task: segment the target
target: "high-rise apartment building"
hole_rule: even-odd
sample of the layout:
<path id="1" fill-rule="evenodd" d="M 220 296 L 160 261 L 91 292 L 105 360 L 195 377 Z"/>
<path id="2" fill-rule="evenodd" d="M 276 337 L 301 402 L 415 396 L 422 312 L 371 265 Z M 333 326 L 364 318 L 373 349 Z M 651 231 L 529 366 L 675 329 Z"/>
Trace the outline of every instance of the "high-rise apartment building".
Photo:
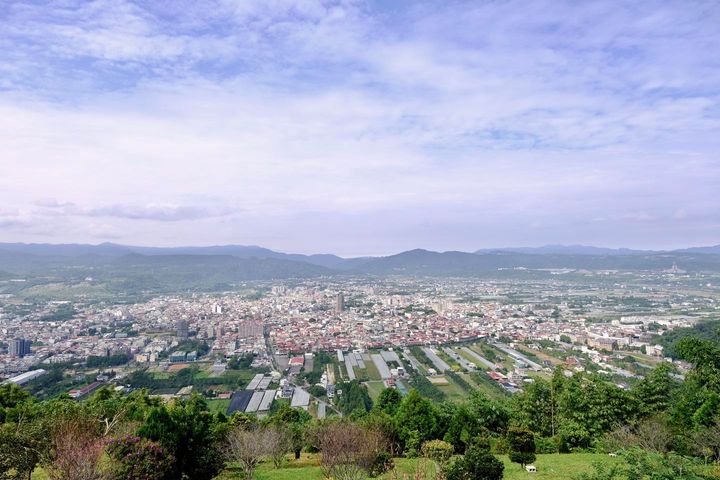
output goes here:
<path id="1" fill-rule="evenodd" d="M 187 319 L 181 319 L 177 321 L 177 334 L 178 338 L 182 341 L 188 339 L 189 335 L 189 325 Z"/>
<path id="2" fill-rule="evenodd" d="M 342 313 L 345 309 L 345 307 L 344 296 L 342 292 L 337 294 L 336 301 L 336 307 L 335 309 L 337 314 L 338 314 Z"/>
<path id="3" fill-rule="evenodd" d="M 31 353 L 31 346 L 32 342 L 29 340 L 19 338 L 11 341 L 9 347 L 9 354 L 12 356 L 19 357 L 21 358 Z"/>

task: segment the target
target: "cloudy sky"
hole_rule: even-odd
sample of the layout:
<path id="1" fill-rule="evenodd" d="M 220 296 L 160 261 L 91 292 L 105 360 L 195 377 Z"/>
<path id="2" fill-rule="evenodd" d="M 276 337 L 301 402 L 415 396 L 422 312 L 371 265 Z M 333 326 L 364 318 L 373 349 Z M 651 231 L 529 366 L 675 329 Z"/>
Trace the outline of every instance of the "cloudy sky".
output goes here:
<path id="1" fill-rule="evenodd" d="M 292 252 L 332 252 L 345 255 L 381 254 L 419 247 L 442 250 L 555 243 L 660 248 L 720 243 L 720 4 L 716 1 L 416 1 L 292 0 L 8 1 L 0 4 L 0 241 L 117 243 L 152 245 L 254 244 Z"/>

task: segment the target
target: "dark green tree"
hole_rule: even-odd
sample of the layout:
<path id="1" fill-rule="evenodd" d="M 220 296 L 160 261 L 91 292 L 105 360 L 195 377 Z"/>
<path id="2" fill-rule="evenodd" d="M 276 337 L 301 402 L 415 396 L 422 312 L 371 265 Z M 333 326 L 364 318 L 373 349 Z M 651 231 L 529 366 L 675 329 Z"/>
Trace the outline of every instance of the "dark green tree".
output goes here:
<path id="1" fill-rule="evenodd" d="M 433 434 L 436 428 L 437 421 L 436 410 L 432 403 L 427 399 L 423 397 L 415 390 L 411 389 L 408 394 L 403 399 L 396 413 L 395 418 L 398 428 L 400 438 L 404 444 L 405 450 L 414 455 L 418 455 L 421 444 L 425 441 L 433 439 Z"/>
<path id="2" fill-rule="evenodd" d="M 187 401 L 175 401 L 167 406 L 163 405 L 153 408 L 139 431 L 140 435 L 158 443 L 176 459 L 172 471 L 171 478 L 180 479 L 185 478 L 213 478 L 224 468 L 224 461 L 221 449 L 225 431 L 224 426 L 217 423 L 216 417 L 209 412 L 206 402 L 200 396 L 194 395 Z"/>
<path id="3" fill-rule="evenodd" d="M 402 400 L 402 396 L 398 390 L 394 388 L 384 388 L 381 392 L 375 405 L 375 408 L 390 415 L 394 415 Z"/>
<path id="4" fill-rule="evenodd" d="M 445 480 L 499 480 L 503 478 L 504 467 L 503 463 L 485 449 L 478 445 L 471 445 L 463 456 L 450 463 L 445 472 Z"/>
<path id="5" fill-rule="evenodd" d="M 535 436 L 532 431 L 522 428 L 515 427 L 508 430 L 507 436 L 509 447 L 509 457 L 512 462 L 520 464 L 523 469 L 526 465 L 534 462 L 536 458 L 535 452 L 536 448 L 535 443 Z"/>

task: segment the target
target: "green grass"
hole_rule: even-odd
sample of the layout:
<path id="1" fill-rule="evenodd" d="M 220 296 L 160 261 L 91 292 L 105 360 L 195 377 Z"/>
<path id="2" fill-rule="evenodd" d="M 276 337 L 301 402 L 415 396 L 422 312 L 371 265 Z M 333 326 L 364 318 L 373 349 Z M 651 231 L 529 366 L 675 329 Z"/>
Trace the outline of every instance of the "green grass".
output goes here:
<path id="1" fill-rule="evenodd" d="M 379 396 L 381 392 L 385 387 L 385 386 L 383 381 L 371 381 L 366 383 L 370 397 L 375 402 Z"/>
<path id="2" fill-rule="evenodd" d="M 467 399 L 469 395 L 469 392 L 467 392 L 451 378 L 448 375 L 443 377 L 448 381 L 448 385 L 436 385 L 437 388 L 445 394 L 447 399 L 454 402 L 461 402 Z"/>
<path id="3" fill-rule="evenodd" d="M 499 456 L 505 465 L 504 480 L 573 480 L 578 474 L 591 471 L 594 463 L 601 462 L 608 463 L 618 461 L 603 454 L 581 453 L 574 454 L 540 454 L 534 464 L 537 468 L 537 473 L 528 473 L 517 464 L 510 462 L 506 455 Z M 255 476 L 255 480 L 323 480 L 322 470 L 319 464 L 320 458 L 318 454 L 309 454 L 303 453 L 300 459 L 296 461 L 289 456 L 283 468 L 275 469 L 271 462 L 263 462 L 257 470 Z M 399 474 L 400 479 L 404 475 L 411 476 L 419 466 L 425 470 L 433 468 L 425 460 L 417 459 L 396 458 L 394 474 Z M 217 480 L 230 480 L 241 479 L 242 475 L 237 467 L 230 467 L 217 478 Z M 39 469 L 32 474 L 32 480 L 49 480 L 47 475 L 43 470 Z M 393 475 L 392 471 L 378 478 L 389 480 Z"/>
<path id="4" fill-rule="evenodd" d="M 591 471 L 595 462 L 607 463 L 619 461 L 604 454 L 582 453 L 573 454 L 539 454 L 534 464 L 537 468 L 537 473 L 532 474 L 527 472 L 517 464 L 510 462 L 507 455 L 497 456 L 505 463 L 504 480 L 573 480 L 578 474 Z M 303 453 L 299 461 L 288 455 L 285 465 L 279 469 L 274 468 L 272 462 L 266 461 L 259 466 L 255 474 L 255 480 L 292 480 L 296 479 L 311 480 L 320 480 L 324 478 L 320 464 L 320 455 Z M 435 468 L 426 460 L 419 459 L 395 458 L 395 470 L 378 478 L 388 480 L 395 475 L 401 478 L 406 474 L 409 478 L 419 468 L 426 472 Z M 229 466 L 216 480 L 233 480 L 243 478 L 240 470 L 235 466 Z M 38 469 L 32 474 L 32 480 L 49 480 L 45 470 Z"/>
<path id="5" fill-rule="evenodd" d="M 376 366 L 370 358 L 369 360 L 365 361 L 366 371 L 369 380 L 374 381 L 382 381 L 382 378 Z"/>
<path id="6" fill-rule="evenodd" d="M 207 402 L 209 410 L 214 413 L 219 412 L 224 414 L 232 401 L 229 399 L 208 399 Z"/>
<path id="7" fill-rule="evenodd" d="M 504 480 L 536 479 L 537 480 L 571 480 L 578 474 L 591 471 L 594 462 L 612 462 L 617 461 L 604 454 L 580 453 L 574 454 L 552 454 L 538 455 L 536 460 L 533 464 L 537 469 L 537 473 L 529 473 L 522 469 L 519 464 L 511 463 L 507 456 L 499 456 L 505 465 Z"/>
<path id="8" fill-rule="evenodd" d="M 610 462 L 617 461 L 603 454 L 578 453 L 580 454 L 551 454 L 539 455 L 534 465 L 538 468 L 537 473 L 532 474 L 527 472 L 517 464 L 510 462 L 506 455 L 499 456 L 505 465 L 504 480 L 573 480 L 575 476 L 581 473 L 591 471 L 594 462 Z M 324 478 L 319 463 L 319 454 L 303 454 L 300 460 L 289 459 L 284 467 L 280 469 L 274 469 L 271 462 L 263 462 L 254 475 L 257 480 L 292 480 L 296 479 L 311 480 L 320 480 Z M 419 467 L 426 471 L 433 468 L 426 460 L 416 459 L 396 458 L 394 474 L 401 478 L 405 475 L 411 476 Z M 240 472 L 234 468 L 230 468 L 218 478 L 224 480 L 232 480 L 242 478 Z M 378 478 L 389 480 L 393 475 L 392 471 Z"/>

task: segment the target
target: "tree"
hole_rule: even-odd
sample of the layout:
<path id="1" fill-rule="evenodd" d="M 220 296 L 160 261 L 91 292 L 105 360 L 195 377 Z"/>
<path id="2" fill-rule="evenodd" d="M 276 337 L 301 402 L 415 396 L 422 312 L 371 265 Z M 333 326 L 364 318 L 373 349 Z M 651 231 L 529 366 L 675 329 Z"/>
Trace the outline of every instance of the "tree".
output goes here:
<path id="1" fill-rule="evenodd" d="M 717 463 L 720 463 L 720 423 L 719 423 L 709 427 L 699 429 L 692 434 L 692 442 L 695 453 L 707 459 L 709 459 Z"/>
<path id="2" fill-rule="evenodd" d="M 402 400 L 402 396 L 398 390 L 394 388 L 384 388 L 381 392 L 375 405 L 377 409 L 390 415 L 394 415 Z"/>
<path id="3" fill-rule="evenodd" d="M 23 429 L 18 429 L 9 424 L 0 425 L 0 480 L 12 480 L 29 479 L 31 474 L 35 469 L 40 460 L 40 454 L 39 441 L 33 433 L 26 430 L 33 426 L 27 426 Z"/>
<path id="4" fill-rule="evenodd" d="M 673 438 L 673 434 L 662 417 L 652 417 L 644 420 L 633 426 L 625 425 L 609 433 L 605 437 L 605 443 L 608 449 L 612 451 L 627 449 L 638 447 L 647 451 L 652 451 L 660 453 L 668 453 Z"/>
<path id="5" fill-rule="evenodd" d="M 637 399 L 640 410 L 643 415 L 652 415 L 661 412 L 665 412 L 671 404 L 674 396 L 678 388 L 679 384 L 672 376 L 675 370 L 671 364 L 666 363 L 662 363 L 654 369 L 651 373 L 641 380 L 633 390 L 633 394 Z"/>
<path id="6" fill-rule="evenodd" d="M 680 340 L 675 347 L 681 358 L 692 363 L 693 367 L 686 377 L 679 395 L 672 408 L 672 414 L 676 423 L 686 428 L 691 428 L 697 426 L 709 426 L 720 420 L 720 360 L 720 347 L 713 340 L 701 340 L 697 338 L 687 337 Z"/>
<path id="7" fill-rule="evenodd" d="M 306 427 L 308 423 L 312 418 L 308 412 L 304 410 L 291 408 L 287 402 L 275 402 L 280 404 L 270 418 L 267 423 L 282 428 L 287 428 L 290 434 L 290 444 L 296 460 L 300 458 L 300 454 L 305 442 Z"/>
<path id="8" fill-rule="evenodd" d="M 266 437 L 267 453 L 273 461 L 273 464 L 276 469 L 281 467 L 286 455 L 290 450 L 292 446 L 292 433 L 290 429 L 286 427 L 272 426 L 266 429 Z"/>
<path id="9" fill-rule="evenodd" d="M 349 415 L 357 411 L 364 413 L 371 410 L 373 404 L 366 387 L 362 385 L 356 380 L 337 385 L 342 391 L 342 395 L 336 397 L 336 402 L 338 407 L 344 415 Z"/>
<path id="10" fill-rule="evenodd" d="M 258 427 L 247 429 L 236 427 L 229 432 L 227 440 L 226 454 L 228 459 L 239 464 L 247 480 L 252 480 L 256 468 L 263 456 L 267 455 L 270 449 L 269 447 L 270 435 L 269 430 Z"/>
<path id="11" fill-rule="evenodd" d="M 494 456 L 485 448 L 481 445 L 477 444 L 471 444 L 465 454 L 448 465 L 444 472 L 446 480 L 499 480 L 503 478 L 504 464 Z"/>
<path id="12" fill-rule="evenodd" d="M 379 432 L 367 429 L 356 423 L 343 421 L 336 421 L 324 425 L 319 432 L 318 445 L 321 452 L 321 464 L 325 477 L 337 480 L 354 480 L 366 478 L 376 464 L 378 457 L 385 458 L 382 454 L 387 452 L 386 441 Z"/>
<path id="13" fill-rule="evenodd" d="M 422 444 L 421 452 L 424 457 L 434 461 L 442 468 L 449 462 L 454 452 L 454 448 L 452 444 L 441 440 L 431 440 Z"/>
<path id="14" fill-rule="evenodd" d="M 50 462 L 45 466 L 51 480 L 102 480 L 104 475 L 101 469 L 101 460 L 104 449 L 104 443 L 96 424 L 91 417 L 77 415 L 79 416 L 60 418 L 53 424 L 51 432 L 52 452 Z"/>
<path id="15" fill-rule="evenodd" d="M 536 448 L 535 443 L 534 433 L 529 430 L 521 428 L 510 428 L 507 433 L 509 448 L 510 448 L 509 457 L 512 462 L 520 464 L 523 469 L 526 465 L 534 462 L 536 458 L 535 451 Z"/>
<path id="16" fill-rule="evenodd" d="M 218 474 L 224 466 L 223 456 L 220 449 L 224 440 L 223 436 L 228 425 L 219 423 L 216 417 L 209 412 L 206 402 L 200 396 L 194 395 L 187 401 L 176 400 L 167 406 L 163 405 L 152 408 L 139 432 L 140 436 L 157 442 L 176 458 L 172 476 L 179 479 L 184 475 L 190 478 L 211 478 Z"/>
<path id="17" fill-rule="evenodd" d="M 437 423 L 436 411 L 432 403 L 427 399 L 423 397 L 415 390 L 411 389 L 408 394 L 404 397 L 396 413 L 395 419 L 399 429 L 399 435 L 405 446 L 406 452 L 415 456 L 418 452 L 422 443 L 427 440 L 431 440 Z"/>
<path id="18" fill-rule="evenodd" d="M 161 480 L 168 479 L 173 467 L 174 459 L 160 446 L 154 442 L 132 435 L 126 435 L 109 441 L 105 449 L 112 462 L 112 472 L 109 478 L 115 480 Z"/>
<path id="19" fill-rule="evenodd" d="M 544 437 L 552 437 L 556 432 L 556 422 L 555 413 L 557 407 L 552 384 L 542 379 L 537 379 L 532 383 L 525 386 L 522 393 L 515 395 L 511 398 L 512 418 L 514 424 L 524 427 L 533 431 Z"/>

